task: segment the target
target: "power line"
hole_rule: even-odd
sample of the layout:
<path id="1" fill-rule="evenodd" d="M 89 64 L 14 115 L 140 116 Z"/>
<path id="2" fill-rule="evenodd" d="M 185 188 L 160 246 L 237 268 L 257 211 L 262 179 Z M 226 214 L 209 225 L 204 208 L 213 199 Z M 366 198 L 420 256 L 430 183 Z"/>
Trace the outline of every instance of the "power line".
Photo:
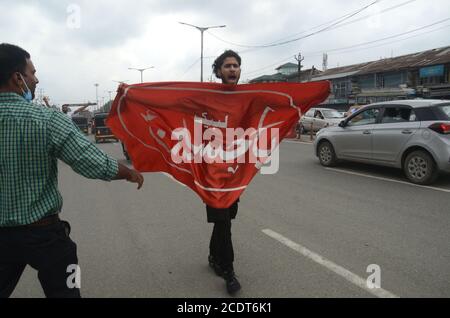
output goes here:
<path id="1" fill-rule="evenodd" d="M 331 23 L 335 23 L 335 22 L 340 20 L 356 12 L 354 11 L 353 11 L 335 19 L 329 21 L 316 26 L 304 31 L 299 32 L 282 38 L 278 40 L 274 41 L 268 44 L 274 44 L 287 39 L 312 31 L 318 28 L 322 27 Z M 383 1 L 384 0 L 380 0 L 379 2 Z M 417 1 L 415 0 L 410 0 L 413 1 Z"/>
<path id="2" fill-rule="evenodd" d="M 338 28 L 364 20 L 368 18 L 388 12 L 417 1 L 418 0 L 409 0 L 407 1 L 399 4 L 379 11 L 379 12 L 372 14 L 366 15 L 348 22 L 340 24 L 334 27 L 333 30 Z M 350 13 L 343 16 L 333 20 L 329 21 L 307 30 L 288 36 L 281 39 L 273 42 L 269 44 L 280 42 L 278 41 L 280 41 L 291 38 L 292 37 L 300 35 L 318 28 L 328 24 L 336 21 L 344 17 L 352 13 Z"/>
<path id="3" fill-rule="evenodd" d="M 324 51 L 328 53 L 329 52 L 338 52 L 334 54 L 343 54 L 352 53 L 358 51 L 370 49 L 385 46 L 391 44 L 400 43 L 398 42 L 409 40 L 409 39 L 435 32 L 446 28 L 450 27 L 450 25 L 447 25 L 442 27 L 425 32 L 421 33 L 401 39 L 398 39 L 394 41 L 384 43 L 377 45 L 348 50 L 345 48 L 336 49 L 330 50 L 319 51 L 307 53 L 306 57 L 313 57 L 322 55 Z"/>
<path id="4" fill-rule="evenodd" d="M 331 22 L 338 20 L 342 20 L 331 25 L 323 29 L 296 39 L 291 40 L 282 42 L 281 43 L 273 42 L 267 45 L 246 45 L 238 44 L 224 40 L 210 32 L 209 32 L 212 36 L 221 41 L 229 44 L 246 48 L 249 48 L 249 50 L 243 51 L 240 53 L 245 53 L 261 49 L 273 47 L 283 45 L 301 40 L 323 32 L 332 30 L 346 26 L 374 16 L 388 12 L 409 4 L 418 0 L 410 0 L 380 11 L 375 14 L 371 14 L 349 21 L 345 23 L 340 23 L 351 17 L 364 10 L 368 7 L 373 5 L 376 3 L 373 3 L 368 6 L 353 13 L 352 12 L 350 17 L 349 14 L 343 16 L 339 18 L 312 28 L 308 30 L 283 38 L 284 39 L 301 34 L 308 32 L 308 31 L 316 29 Z"/>
<path id="5" fill-rule="evenodd" d="M 328 52 L 334 52 L 345 51 L 341 54 L 347 53 L 351 53 L 357 51 L 362 50 L 379 47 L 407 40 L 416 37 L 438 31 L 445 28 L 450 27 L 450 24 L 442 27 L 422 33 L 418 34 L 402 39 L 374 46 L 367 47 L 363 48 L 348 50 L 350 48 L 360 46 L 362 44 L 358 44 L 354 46 L 325 50 L 314 52 L 306 53 L 305 56 L 306 57 L 320 56 L 324 52 L 330 53 Z M 246 71 L 244 75 L 252 74 L 260 72 L 266 69 L 287 61 L 292 59 L 292 54 L 291 56 L 280 61 L 262 68 L 253 71 L 247 72 Z M 376 40 L 371 42 L 374 43 L 387 40 L 385 39 Z M 397 36 L 401 36 L 412 32 L 405 32 L 405 34 L 400 34 Z M 365 43 L 365 45 L 370 44 L 370 43 Z M 393 37 L 388 37 L 391 38 Z"/>
<path id="6" fill-rule="evenodd" d="M 307 38 L 328 30 L 332 28 L 342 22 L 356 15 L 374 5 L 378 3 L 383 0 L 376 0 L 370 4 L 354 12 L 349 15 L 347 15 L 330 25 L 324 28 L 317 31 L 301 37 L 277 43 L 270 44 L 264 45 L 245 45 L 234 43 L 227 41 L 224 40 L 216 36 L 210 32 L 208 33 L 215 37 L 219 40 L 231 45 L 248 48 L 266 48 L 283 45 L 298 41 L 302 39 Z"/>
<path id="7" fill-rule="evenodd" d="M 326 53 L 340 51 L 367 45 L 374 43 L 380 42 L 399 37 L 408 34 L 419 31 L 450 20 L 450 18 L 447 18 L 433 23 L 410 31 L 404 32 L 394 35 L 380 39 L 375 40 L 361 43 L 350 46 L 339 48 L 327 50 L 323 50 L 319 53 L 328 52 Z M 259 69 L 249 72 L 245 72 L 245 75 L 257 73 L 270 67 L 276 65 L 285 61 L 292 58 L 292 54 L 289 57 L 282 60 L 281 61 Z M 446 27 L 446 26 L 438 28 L 432 31 L 429 31 L 423 34 L 425 34 L 437 31 Z M 320 52 L 316 52 L 312 53 L 308 53 L 304 55 L 307 57 Z M 422 34 L 411 36 L 414 37 L 418 36 Z"/>
<path id="8" fill-rule="evenodd" d="M 333 50 L 329 50 L 329 52 L 335 51 L 336 50 L 340 50 L 352 48 L 365 45 L 383 41 L 386 40 L 398 37 L 404 35 L 419 31 L 430 27 L 450 20 L 450 18 L 447 18 L 436 22 L 419 28 L 409 31 L 394 35 L 380 39 L 372 41 L 370 41 L 342 48 Z"/>
<path id="9" fill-rule="evenodd" d="M 367 15 L 353 20 L 339 25 L 334 28 L 335 29 L 352 24 L 366 19 L 371 17 L 385 13 L 396 9 L 417 1 L 418 0 L 410 0 L 399 4 L 385 9 L 378 12 L 374 14 Z"/>
<path id="10" fill-rule="evenodd" d="M 422 36 L 431 33 L 450 27 L 450 25 L 445 25 L 447 26 L 440 27 L 436 29 L 425 32 L 401 39 L 385 43 L 373 46 L 361 48 L 354 50 L 355 49 L 345 51 L 339 53 L 342 54 L 351 53 L 356 51 L 363 50 L 380 47 L 385 46 L 391 44 L 397 43 L 403 41 L 420 36 Z M 320 55 L 323 53 L 321 52 L 315 52 L 314 55 L 308 55 L 311 56 L 315 56 Z"/>
<path id="11" fill-rule="evenodd" d="M 198 58 L 195 62 L 188 67 L 180 77 L 183 78 L 199 61 L 200 63 L 201 58 Z M 206 58 L 205 56 L 204 58 Z"/>

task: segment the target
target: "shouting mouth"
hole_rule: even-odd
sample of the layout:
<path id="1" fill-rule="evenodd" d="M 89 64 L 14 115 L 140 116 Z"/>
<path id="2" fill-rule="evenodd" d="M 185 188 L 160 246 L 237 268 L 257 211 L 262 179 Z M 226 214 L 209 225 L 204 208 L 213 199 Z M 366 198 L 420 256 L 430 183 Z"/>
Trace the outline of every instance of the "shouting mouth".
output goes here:
<path id="1" fill-rule="evenodd" d="M 235 75 L 229 75 L 227 78 L 228 82 L 233 82 L 237 81 L 237 76 Z"/>

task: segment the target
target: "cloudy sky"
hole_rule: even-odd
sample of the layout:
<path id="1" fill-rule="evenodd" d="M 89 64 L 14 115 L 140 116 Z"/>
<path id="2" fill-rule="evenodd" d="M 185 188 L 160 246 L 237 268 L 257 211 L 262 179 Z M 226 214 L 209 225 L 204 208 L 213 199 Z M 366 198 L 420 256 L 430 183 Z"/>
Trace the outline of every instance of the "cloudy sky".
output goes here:
<path id="1" fill-rule="evenodd" d="M 140 73 L 127 68 L 155 67 L 144 72 L 144 81 L 200 81 L 200 32 L 194 28 L 179 24 L 180 21 L 199 26 L 227 25 L 204 33 L 204 79 L 211 80 L 211 65 L 215 57 L 227 49 L 233 49 L 241 53 L 243 59 L 242 72 L 243 81 L 265 74 L 273 74 L 277 66 L 289 62 L 296 62 L 294 56 L 300 52 L 304 55 L 304 68 L 314 67 L 321 69 L 323 53 L 328 53 L 329 68 L 407 54 L 450 45 L 450 0 L 225 0 L 130 0 L 126 1 L 108 0 L 0 0 L 0 41 L 19 45 L 30 52 L 40 81 L 38 88 L 56 104 L 96 101 L 95 83 L 99 83 L 98 92 L 100 102 L 109 100 L 109 91 L 115 91 L 118 85 L 115 81 L 140 82 Z"/>

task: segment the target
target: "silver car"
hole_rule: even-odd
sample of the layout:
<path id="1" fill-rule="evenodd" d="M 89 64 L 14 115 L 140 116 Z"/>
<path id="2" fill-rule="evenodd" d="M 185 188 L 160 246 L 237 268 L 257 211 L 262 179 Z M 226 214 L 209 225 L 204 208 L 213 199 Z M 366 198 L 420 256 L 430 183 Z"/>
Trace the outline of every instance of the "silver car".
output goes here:
<path id="1" fill-rule="evenodd" d="M 324 108 L 312 108 L 303 115 L 300 121 L 300 133 L 302 134 L 312 130 L 312 131 L 316 132 L 326 127 L 332 126 L 336 126 L 344 119 L 344 115 L 334 109 Z"/>
<path id="2" fill-rule="evenodd" d="M 345 160 L 361 162 L 393 167 L 402 168 L 406 176 L 412 183 L 424 185 L 433 183 L 441 172 L 450 172 L 450 100 L 402 100 L 396 101 L 372 104 L 363 107 L 341 122 L 338 127 L 332 127 L 324 129 L 318 132 L 314 145 L 316 154 L 323 166 L 335 166 L 339 160 Z"/>

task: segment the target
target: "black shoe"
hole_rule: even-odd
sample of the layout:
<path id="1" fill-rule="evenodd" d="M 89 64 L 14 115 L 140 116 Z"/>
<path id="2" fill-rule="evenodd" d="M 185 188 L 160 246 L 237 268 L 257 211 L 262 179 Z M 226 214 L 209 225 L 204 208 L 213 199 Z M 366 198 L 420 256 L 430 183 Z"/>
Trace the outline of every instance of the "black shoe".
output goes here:
<path id="1" fill-rule="evenodd" d="M 209 255 L 208 258 L 209 266 L 215 271 L 216 275 L 222 277 L 223 275 L 223 271 L 222 267 L 218 264 L 212 255 Z"/>
<path id="2" fill-rule="evenodd" d="M 223 278 L 225 279 L 227 291 L 231 295 L 237 292 L 241 289 L 241 286 L 235 275 L 234 271 L 224 271 L 223 274 Z"/>

